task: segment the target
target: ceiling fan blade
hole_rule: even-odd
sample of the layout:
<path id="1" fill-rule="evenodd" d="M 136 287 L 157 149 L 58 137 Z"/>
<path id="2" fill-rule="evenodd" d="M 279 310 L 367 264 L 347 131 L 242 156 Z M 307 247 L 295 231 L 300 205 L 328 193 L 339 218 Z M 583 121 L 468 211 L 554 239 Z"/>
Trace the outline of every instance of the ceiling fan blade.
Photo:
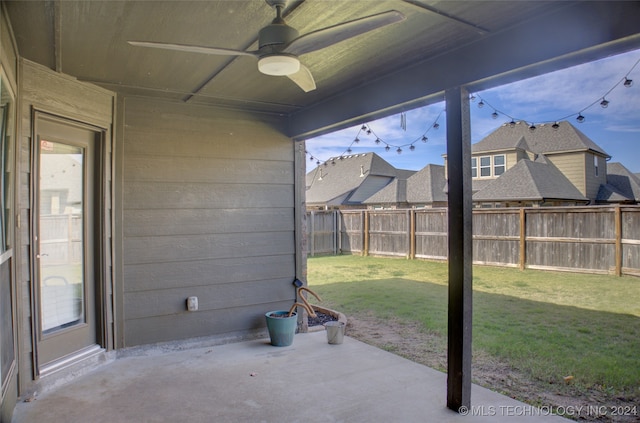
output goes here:
<path id="1" fill-rule="evenodd" d="M 305 34 L 293 40 L 284 48 L 283 52 L 295 55 L 300 55 L 318 50 L 351 38 L 388 25 L 405 20 L 405 16 L 401 13 L 394 10 L 346 22 Z"/>
<path id="2" fill-rule="evenodd" d="M 300 63 L 300 70 L 293 74 L 286 76 L 290 79 L 300 87 L 303 91 L 307 92 L 312 91 L 316 89 L 316 85 L 313 77 L 311 73 L 307 67 Z"/>
<path id="3" fill-rule="evenodd" d="M 156 42 L 136 41 L 128 41 L 128 43 L 134 46 L 146 47 L 185 52 L 197 53 L 213 55 L 251 56 L 257 57 L 257 52 L 228 49 L 222 48 L 188 45 Z"/>

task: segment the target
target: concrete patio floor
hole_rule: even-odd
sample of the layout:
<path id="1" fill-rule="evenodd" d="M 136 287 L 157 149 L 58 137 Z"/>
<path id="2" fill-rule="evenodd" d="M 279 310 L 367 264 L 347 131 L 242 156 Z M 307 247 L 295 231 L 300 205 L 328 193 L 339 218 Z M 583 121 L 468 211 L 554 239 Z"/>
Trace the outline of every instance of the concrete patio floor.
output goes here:
<path id="1" fill-rule="evenodd" d="M 567 422 L 563 418 L 548 415 L 548 410 L 534 408 L 478 386 L 472 387 L 472 408 L 466 417 L 446 408 L 446 375 L 437 371 L 345 336 L 343 344 L 329 345 L 324 331 L 296 335 L 293 345 L 286 347 L 273 347 L 264 339 L 220 345 L 171 350 L 162 347 L 132 349 L 111 362 L 39 394 L 31 402 L 19 402 L 14 413 L 12 423 L 45 423 L 189 422 L 281 422 L 439 422 Z"/>

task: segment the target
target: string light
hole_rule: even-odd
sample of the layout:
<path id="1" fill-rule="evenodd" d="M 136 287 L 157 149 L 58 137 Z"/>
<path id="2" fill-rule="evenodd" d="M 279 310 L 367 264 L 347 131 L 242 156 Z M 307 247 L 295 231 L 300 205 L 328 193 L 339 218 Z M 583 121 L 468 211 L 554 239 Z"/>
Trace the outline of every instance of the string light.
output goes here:
<path id="1" fill-rule="evenodd" d="M 374 141 L 376 145 L 384 144 L 385 151 L 389 152 L 393 146 L 398 154 L 402 153 L 402 147 L 408 147 L 412 153 L 416 149 L 415 144 L 417 141 L 428 142 L 427 132 L 432 129 L 436 130 L 441 126 L 438 122 L 444 110 L 442 110 L 438 115 L 433 123 L 421 136 L 406 144 L 400 145 L 393 145 L 377 135 L 369 124 L 362 124 L 356 136 L 345 152 L 350 155 L 353 151 L 351 147 L 354 144 L 360 144 L 360 134 L 372 135 L 375 137 Z M 549 122 L 554 130 L 558 130 L 560 126 L 558 122 L 562 121 L 575 116 L 577 122 L 582 123 L 587 119 L 583 113 L 598 103 L 603 108 L 607 108 L 611 102 L 605 98 L 616 88 L 621 84 L 628 89 L 633 86 L 633 79 L 629 78 L 630 74 L 640 63 L 639 58 L 626 74 L 610 89 L 596 100 L 579 111 L 555 120 L 544 122 L 538 122 L 543 125 Z M 470 95 L 469 100 L 474 103 L 476 99 L 480 99 L 477 104 L 478 108 L 482 108 L 486 105 L 494 110 L 491 114 L 492 119 L 497 119 L 501 114 L 509 119 L 508 125 L 515 128 L 517 120 L 529 125 L 529 130 L 533 132 L 537 129 L 535 122 L 528 123 L 526 119 L 519 119 L 504 112 L 490 104 L 486 99 L 482 98 L 479 94 L 475 93 Z M 318 166 L 322 163 L 318 158 L 305 151 L 311 161 L 315 161 Z M 338 160 L 344 160 L 343 154 L 338 156 Z M 336 164 L 332 158 L 331 164 Z"/>
<path id="2" fill-rule="evenodd" d="M 389 152 L 393 147 L 397 154 L 402 154 L 404 147 L 408 147 L 411 152 L 416 150 L 415 144 L 419 141 L 427 144 L 428 140 L 427 134 L 432 130 L 437 130 L 441 127 L 438 122 L 445 110 L 442 110 L 438 115 L 434 121 L 423 134 L 410 142 L 402 145 L 395 145 L 386 141 L 375 133 L 370 124 L 362 124 L 355 137 L 351 143 L 342 154 L 338 156 L 338 160 L 343 160 L 345 154 L 349 155 L 353 153 L 352 145 L 359 144 L 364 140 L 360 138 L 362 134 L 371 135 L 374 137 L 374 144 L 379 145 L 384 144 L 385 151 Z M 312 161 L 316 159 L 307 151 L 304 152 L 310 156 L 310 160 Z M 321 164 L 319 159 L 316 164 Z"/>
<path id="3" fill-rule="evenodd" d="M 639 58 L 626 74 L 603 95 L 593 102 L 579 111 L 552 121 L 542 122 L 540 124 L 553 123 L 552 128 L 557 129 L 559 128 L 558 122 L 575 116 L 578 123 L 582 123 L 586 120 L 586 116 L 583 113 L 598 103 L 603 108 L 607 108 L 611 102 L 605 98 L 621 84 L 629 89 L 633 84 L 633 80 L 628 77 L 634 69 L 640 64 L 640 60 Z M 515 126 L 517 120 L 525 122 L 527 121 L 524 119 L 518 119 L 494 107 L 485 98 L 484 100 L 478 93 L 470 95 L 469 99 L 473 101 L 477 98 L 481 99 L 478 104 L 479 109 L 487 105 L 495 110 L 491 115 L 493 119 L 497 119 L 500 113 L 510 119 L 509 125 L 512 127 Z M 529 128 L 533 132 L 536 128 L 535 123 L 531 123 Z"/>

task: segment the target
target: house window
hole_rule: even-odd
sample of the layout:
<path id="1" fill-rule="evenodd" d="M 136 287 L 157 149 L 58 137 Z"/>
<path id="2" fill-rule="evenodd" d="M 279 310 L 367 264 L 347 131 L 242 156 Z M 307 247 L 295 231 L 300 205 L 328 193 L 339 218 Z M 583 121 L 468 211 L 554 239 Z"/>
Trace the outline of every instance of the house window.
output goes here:
<path id="1" fill-rule="evenodd" d="M 594 155 L 593 158 L 594 158 L 594 162 L 595 176 L 597 177 L 599 173 L 598 170 L 598 157 Z"/>
<path id="2" fill-rule="evenodd" d="M 472 157 L 472 162 L 471 166 L 472 176 L 474 178 L 478 176 L 477 162 L 477 158 L 476 157 Z"/>
<path id="3" fill-rule="evenodd" d="M 480 176 L 482 177 L 486 177 L 491 176 L 491 157 L 489 156 L 483 156 L 485 157 L 480 157 Z"/>
<path id="4" fill-rule="evenodd" d="M 502 175 L 505 171 L 505 155 L 497 155 L 493 157 L 494 163 L 494 176 L 498 176 Z"/>

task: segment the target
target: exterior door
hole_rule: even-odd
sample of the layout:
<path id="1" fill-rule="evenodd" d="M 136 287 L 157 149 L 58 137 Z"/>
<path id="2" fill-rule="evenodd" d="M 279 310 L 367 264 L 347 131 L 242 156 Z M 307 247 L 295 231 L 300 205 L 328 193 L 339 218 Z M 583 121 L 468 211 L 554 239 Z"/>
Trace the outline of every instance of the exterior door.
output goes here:
<path id="1" fill-rule="evenodd" d="M 36 305 L 35 321 L 37 329 L 36 361 L 39 375 L 88 351 L 97 348 L 98 341 L 96 292 L 98 283 L 96 238 L 98 238 L 96 197 L 99 163 L 96 156 L 102 133 L 88 127 L 36 112 L 36 135 L 34 188 L 36 207 L 34 230 Z"/>

